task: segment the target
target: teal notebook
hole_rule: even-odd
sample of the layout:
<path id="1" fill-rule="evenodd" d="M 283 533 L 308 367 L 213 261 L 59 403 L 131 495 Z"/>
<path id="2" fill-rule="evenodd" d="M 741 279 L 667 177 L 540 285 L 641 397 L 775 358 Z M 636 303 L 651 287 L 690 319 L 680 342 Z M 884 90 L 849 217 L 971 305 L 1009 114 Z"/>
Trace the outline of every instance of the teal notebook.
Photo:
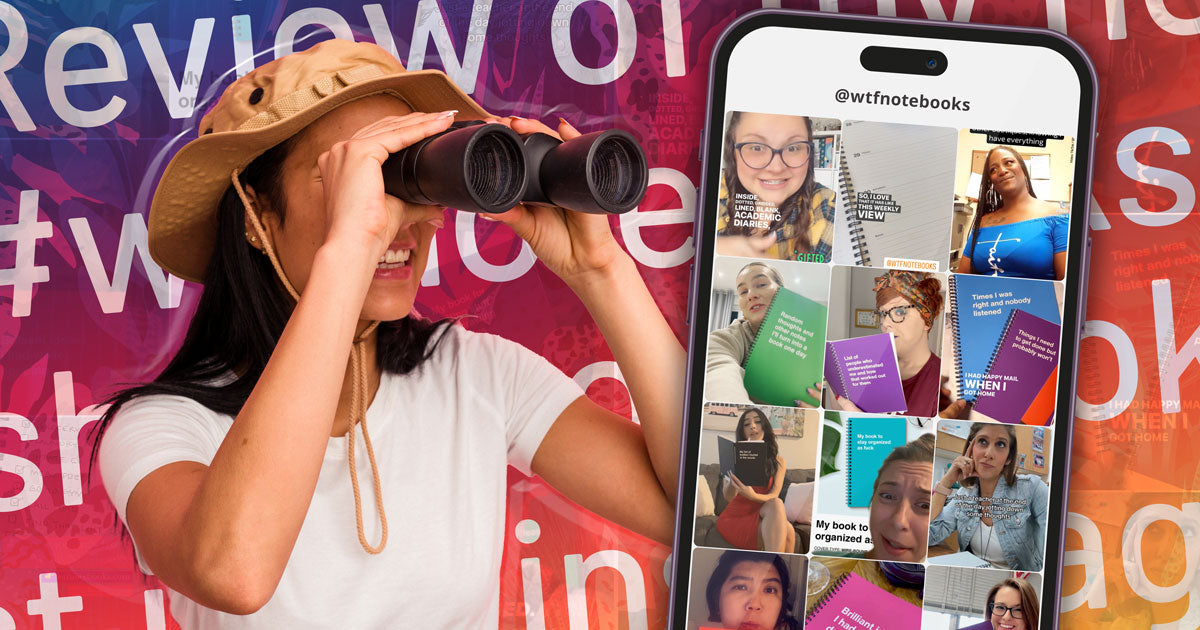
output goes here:
<path id="1" fill-rule="evenodd" d="M 800 400 L 817 407 L 821 403 L 807 394 L 807 390 L 822 380 L 826 333 L 827 307 L 786 288 L 780 288 L 773 299 L 756 336 L 745 363 L 744 385 L 749 396 L 760 403 L 781 406 L 796 406 L 794 401 Z"/>
<path id="2" fill-rule="evenodd" d="M 847 456 L 847 507 L 868 507 L 873 491 L 875 479 L 884 460 L 896 447 L 904 445 L 906 438 L 906 421 L 902 418 L 877 418 L 851 417 L 848 421 Z"/>

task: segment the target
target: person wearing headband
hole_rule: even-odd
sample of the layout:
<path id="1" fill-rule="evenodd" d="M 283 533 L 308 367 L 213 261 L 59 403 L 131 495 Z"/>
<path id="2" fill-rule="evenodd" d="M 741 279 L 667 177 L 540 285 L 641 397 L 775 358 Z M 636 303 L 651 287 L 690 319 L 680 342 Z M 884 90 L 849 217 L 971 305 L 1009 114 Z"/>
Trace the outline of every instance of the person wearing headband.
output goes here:
<path id="1" fill-rule="evenodd" d="M 636 425 L 592 403 L 570 378 L 516 342 L 419 317 L 413 307 L 444 207 L 409 203 L 385 194 L 381 164 L 389 155 L 448 128 L 456 120 L 485 119 L 507 125 L 519 134 L 553 131 L 534 121 L 492 117 L 438 71 L 409 71 L 379 46 L 333 39 L 265 64 L 233 82 L 199 124 L 198 136 L 177 152 L 160 178 L 149 215 L 149 247 L 156 262 L 177 277 L 204 284 L 196 311 L 178 351 L 153 382 L 117 393 L 100 423 L 95 458 L 112 503 L 131 534 L 139 565 L 169 587 L 170 611 L 183 628 L 390 627 L 497 627 L 508 465 L 538 476 L 589 510 L 668 545 L 672 541 L 685 355 L 627 254 L 617 245 L 606 217 L 522 204 L 491 217 L 509 225 L 582 300 L 612 350 L 641 419 Z M 566 140 L 579 134 L 565 121 L 557 131 Z"/>
<path id="2" fill-rule="evenodd" d="M 944 301 L 941 282 L 930 273 L 900 270 L 890 270 L 875 279 L 874 289 L 877 313 L 881 332 L 892 334 L 908 415 L 933 417 L 949 404 L 948 400 L 940 401 L 940 357 L 931 350 L 929 338 L 935 319 L 941 312 Z M 849 399 L 839 398 L 835 401 L 843 411 L 860 412 Z"/>

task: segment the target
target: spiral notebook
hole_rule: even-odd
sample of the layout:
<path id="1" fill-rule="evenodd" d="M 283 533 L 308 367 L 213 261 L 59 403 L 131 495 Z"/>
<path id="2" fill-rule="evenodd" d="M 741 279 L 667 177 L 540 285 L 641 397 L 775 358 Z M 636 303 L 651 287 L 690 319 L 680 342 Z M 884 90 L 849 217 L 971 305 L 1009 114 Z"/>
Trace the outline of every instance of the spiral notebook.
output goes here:
<path id="1" fill-rule="evenodd" d="M 921 627 L 921 608 L 891 593 L 853 572 L 847 572 L 837 579 L 825 594 L 810 608 L 805 620 L 805 627 L 817 629 L 834 628 L 841 630 L 909 630 Z"/>
<path id="2" fill-rule="evenodd" d="M 807 394 L 807 389 L 821 381 L 826 333 L 827 307 L 786 288 L 780 288 L 771 302 L 745 362 L 744 384 L 749 397 L 761 403 L 780 406 L 794 406 L 797 399 L 814 406 L 819 406 L 819 402 Z"/>
<path id="3" fill-rule="evenodd" d="M 950 246 L 950 230 L 953 214 L 953 193 L 958 132 L 951 128 L 847 120 L 843 125 L 840 152 L 840 215 L 835 223 L 836 236 L 832 256 L 833 263 L 924 270 L 945 270 Z"/>
<path id="4" fill-rule="evenodd" d="M 835 395 L 848 399 L 864 412 L 874 413 L 905 412 L 907 408 L 892 335 L 888 332 L 860 337 L 827 342 L 824 372 L 825 378 Z"/>
<path id="5" fill-rule="evenodd" d="M 847 460 L 847 495 L 846 506 L 851 507 L 869 507 L 875 481 L 884 460 L 896 447 L 903 446 L 906 442 L 906 423 L 902 418 L 890 417 L 882 418 L 852 417 L 848 419 Z"/>
<path id="6" fill-rule="evenodd" d="M 951 330 L 954 376 L 947 384 L 952 399 L 960 398 L 972 403 L 976 401 L 1012 312 L 1018 309 L 1058 326 L 1061 320 L 1053 283 L 1049 281 L 962 274 L 951 274 L 949 278 L 948 320 Z M 1039 389 L 1045 381 L 1038 382 Z"/>
<path id="7" fill-rule="evenodd" d="M 979 389 L 974 410 L 997 421 L 1011 423 L 1022 422 L 1025 417 L 1047 420 L 1053 411 L 1055 384 L 1047 381 L 1052 374 L 1056 374 L 1061 326 L 1019 309 L 1014 309 L 1009 314 L 1004 330 Z"/>

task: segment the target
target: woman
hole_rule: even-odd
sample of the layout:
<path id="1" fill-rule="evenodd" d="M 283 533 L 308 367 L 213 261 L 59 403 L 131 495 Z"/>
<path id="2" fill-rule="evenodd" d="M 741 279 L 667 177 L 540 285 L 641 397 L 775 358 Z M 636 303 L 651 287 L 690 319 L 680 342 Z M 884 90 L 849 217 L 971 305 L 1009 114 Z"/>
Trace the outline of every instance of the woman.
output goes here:
<path id="1" fill-rule="evenodd" d="M 723 151 L 723 190 L 717 228 L 716 253 L 724 255 L 827 262 L 831 251 L 835 198 L 834 192 L 815 181 L 811 120 L 806 117 L 768 114 L 733 112 L 730 116 Z"/>
<path id="2" fill-rule="evenodd" d="M 1057 205 L 1036 199 L 1027 165 L 1015 148 L 998 144 L 987 153 L 978 200 L 978 208 L 958 266 L 957 272 L 1029 278 L 1062 280 L 1065 274 L 1068 239 L 1069 215 L 1061 212 Z"/>
<path id="3" fill-rule="evenodd" d="M 935 276 L 924 272 L 891 270 L 875 278 L 874 291 L 881 332 L 892 334 L 908 415 L 933 417 L 950 402 L 940 399 L 940 358 L 930 350 L 929 334 L 944 302 L 941 283 Z M 843 411 L 860 412 L 859 408 L 847 398 L 836 397 L 836 403 Z"/>
<path id="4" fill-rule="evenodd" d="M 706 586 L 705 596 L 709 614 L 709 622 L 719 623 L 721 628 L 732 630 L 798 630 L 802 625 L 791 613 L 793 597 L 789 568 L 780 556 L 732 550 L 723 553 Z"/>
<path id="5" fill-rule="evenodd" d="M 150 247 L 159 263 L 173 273 L 206 285 L 181 349 L 155 382 L 120 393 L 101 422 L 99 462 L 104 484 L 135 544 L 140 564 L 170 587 L 171 611 L 183 627 L 496 627 L 508 463 L 536 475 L 596 512 L 665 543 L 672 539 L 683 355 L 630 260 L 614 242 L 605 218 L 548 208 L 519 206 L 494 218 L 508 224 L 584 301 L 613 350 L 641 416 L 641 429 L 591 403 L 570 380 L 537 355 L 503 339 L 417 318 L 411 310 L 444 208 L 410 204 L 385 194 L 380 165 L 388 155 L 449 127 L 454 118 L 482 118 L 488 115 L 439 72 L 409 72 L 380 47 L 334 39 L 266 64 L 234 82 L 200 124 L 200 137 L 181 149 L 164 172 L 150 213 Z M 519 133 L 547 130 L 535 121 L 503 120 Z M 558 128 L 565 139 L 577 135 L 565 122 Z"/>
<path id="6" fill-rule="evenodd" d="M 1037 630 L 1039 626 L 1039 600 L 1036 591 L 1028 581 L 1018 578 L 1008 578 L 993 586 L 989 592 L 987 600 L 987 610 L 991 630 Z"/>
<path id="7" fill-rule="evenodd" d="M 792 553 L 795 549 L 795 531 L 786 515 L 783 502 L 779 497 L 784 484 L 786 461 L 779 453 L 774 432 L 764 412 L 753 407 L 743 412 L 738 422 L 736 433 L 737 441 L 763 441 L 766 445 L 767 454 L 765 466 L 768 482 L 765 486 L 753 487 L 745 485 L 732 473 L 724 480 L 723 491 L 727 505 L 717 518 L 716 527 L 721 536 L 732 545 L 744 549 Z"/>
<path id="8" fill-rule="evenodd" d="M 998 568 L 1026 571 L 1040 571 L 1043 562 L 1048 493 L 1048 485 L 1037 476 L 1016 473 L 1018 445 L 1016 431 L 1011 424 L 973 423 L 961 456 L 957 457 L 935 487 L 932 499 L 929 545 L 936 545 L 957 531 L 959 551 L 968 551 Z M 963 486 L 957 490 L 950 490 L 955 482 Z"/>
<path id="9" fill-rule="evenodd" d="M 744 365 L 757 333 L 778 290 L 784 286 L 782 275 L 773 266 L 760 262 L 752 262 L 745 265 L 738 273 L 735 279 L 735 288 L 742 317 L 736 320 L 727 327 L 711 332 L 708 339 L 708 353 L 706 359 L 705 388 L 706 398 L 713 401 L 750 404 L 762 402 L 749 397 L 744 382 Z M 816 383 L 808 391 L 815 401 L 820 399 L 820 384 Z M 795 401 L 798 406 L 811 406 L 799 401 Z"/>
<path id="10" fill-rule="evenodd" d="M 933 472 L 934 438 L 932 434 L 924 434 L 916 440 L 894 449 L 884 460 L 877 475 L 869 508 L 869 524 L 873 547 L 865 555 L 867 559 L 913 563 L 921 562 L 926 556 L 930 508 L 930 484 Z"/>

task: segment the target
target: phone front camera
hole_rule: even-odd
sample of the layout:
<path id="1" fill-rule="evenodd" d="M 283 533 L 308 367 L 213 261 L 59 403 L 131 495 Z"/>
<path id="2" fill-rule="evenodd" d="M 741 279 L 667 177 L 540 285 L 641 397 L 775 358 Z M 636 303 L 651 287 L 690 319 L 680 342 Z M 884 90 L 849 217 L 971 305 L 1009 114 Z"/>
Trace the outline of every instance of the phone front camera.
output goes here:
<path id="1" fill-rule="evenodd" d="M 931 57 L 926 60 L 925 65 L 928 70 L 936 70 L 939 65 L 939 60 L 935 57 Z"/>

